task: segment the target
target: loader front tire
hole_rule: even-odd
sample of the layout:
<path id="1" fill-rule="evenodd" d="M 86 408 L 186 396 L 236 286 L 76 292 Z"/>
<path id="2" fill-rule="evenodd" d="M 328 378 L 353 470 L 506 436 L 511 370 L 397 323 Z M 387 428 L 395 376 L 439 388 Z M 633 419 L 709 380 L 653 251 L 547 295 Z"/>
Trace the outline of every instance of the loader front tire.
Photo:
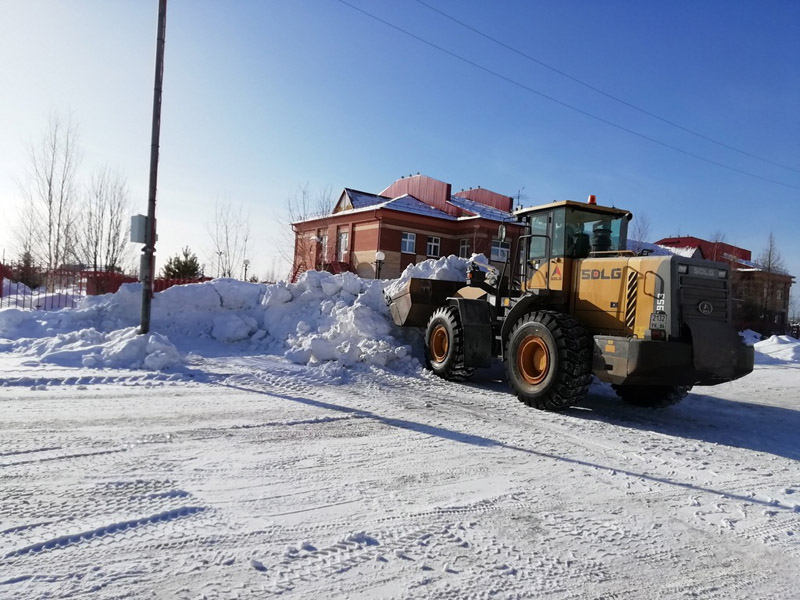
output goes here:
<path id="1" fill-rule="evenodd" d="M 426 329 L 425 340 L 425 357 L 427 367 L 437 375 L 445 379 L 455 381 L 462 381 L 470 378 L 474 372 L 474 368 L 465 366 L 463 329 L 459 316 L 457 308 L 453 306 L 446 306 L 436 309 L 430 318 Z"/>
<path id="2" fill-rule="evenodd" d="M 534 408 L 552 411 L 566 409 L 584 398 L 591 380 L 591 364 L 592 354 L 591 337 L 575 318 L 562 313 L 542 310 L 525 315 L 518 320 L 509 335 L 505 351 L 506 374 L 510 386 L 520 401 Z"/>
<path id="3" fill-rule="evenodd" d="M 629 404 L 642 407 L 657 408 L 662 408 L 676 404 L 682 400 L 688 393 L 693 386 L 657 386 L 635 385 L 612 385 L 612 387 L 620 398 L 625 402 Z"/>

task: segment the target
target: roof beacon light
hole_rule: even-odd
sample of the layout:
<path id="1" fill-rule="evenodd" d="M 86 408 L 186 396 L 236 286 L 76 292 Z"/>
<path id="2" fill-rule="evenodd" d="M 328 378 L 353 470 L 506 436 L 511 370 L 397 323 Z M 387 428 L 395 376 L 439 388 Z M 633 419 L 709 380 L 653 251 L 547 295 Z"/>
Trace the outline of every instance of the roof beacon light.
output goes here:
<path id="1" fill-rule="evenodd" d="M 596 196 L 593 194 L 588 196 L 588 204 L 592 205 L 596 205 Z"/>

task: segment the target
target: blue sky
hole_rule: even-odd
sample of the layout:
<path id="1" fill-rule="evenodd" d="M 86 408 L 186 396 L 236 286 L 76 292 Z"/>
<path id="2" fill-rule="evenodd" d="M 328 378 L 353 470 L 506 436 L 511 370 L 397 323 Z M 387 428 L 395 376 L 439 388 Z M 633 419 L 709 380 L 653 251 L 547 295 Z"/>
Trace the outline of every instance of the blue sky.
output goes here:
<path id="1" fill-rule="evenodd" d="M 452 183 L 455 188 L 480 186 L 513 196 L 521 189 L 527 205 L 596 194 L 599 200 L 649 217 L 652 239 L 678 234 L 706 237 L 723 230 L 728 242 L 760 252 L 772 230 L 792 274 L 800 275 L 800 246 L 796 219 L 800 191 L 800 5 L 796 2 L 468 2 L 425 0 L 429 5 L 579 80 L 715 140 L 794 169 L 781 168 L 719 146 L 622 105 L 494 43 L 413 0 L 346 0 L 373 15 L 483 67 L 478 68 L 379 22 L 337 0 L 251 1 L 169 0 L 159 179 L 159 264 L 187 244 L 207 263 L 210 247 L 206 230 L 217 198 L 240 202 L 250 214 L 255 244 L 250 261 L 259 275 L 279 262 L 279 246 L 286 243 L 280 224 L 288 198 L 304 185 L 315 191 L 348 187 L 377 192 L 402 175 L 420 172 Z M 99 164 L 110 164 L 127 175 L 137 212 L 146 212 L 157 0 L 3 0 L 0 30 L 0 198 L 5 218 L 13 222 L 26 165 L 25 144 L 42 135 L 49 113 L 72 114 L 79 127 L 85 176 Z M 667 145 L 782 184 L 757 179 L 686 155 L 567 108 L 523 88 L 527 87 Z M 7 228 L 0 228 L 0 250 L 13 255 L 14 245 Z"/>

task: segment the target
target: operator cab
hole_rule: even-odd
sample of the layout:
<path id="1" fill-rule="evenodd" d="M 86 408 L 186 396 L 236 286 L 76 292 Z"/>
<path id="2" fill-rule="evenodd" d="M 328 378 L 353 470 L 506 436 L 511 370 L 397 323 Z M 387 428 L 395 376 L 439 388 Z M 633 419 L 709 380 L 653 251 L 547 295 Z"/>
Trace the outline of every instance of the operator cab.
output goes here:
<path id="1" fill-rule="evenodd" d="M 559 279 L 565 271 L 569 271 L 573 260 L 601 256 L 608 256 L 626 253 L 627 225 L 632 216 L 630 212 L 616 208 L 599 206 L 594 201 L 594 196 L 590 196 L 589 203 L 570 201 L 561 201 L 542 206 L 523 209 L 515 213 L 520 221 L 526 223 L 527 235 L 520 237 L 521 245 L 518 257 L 520 268 L 518 272 L 521 280 L 527 282 L 526 288 L 562 289 Z M 550 268 L 543 268 L 549 264 Z"/>

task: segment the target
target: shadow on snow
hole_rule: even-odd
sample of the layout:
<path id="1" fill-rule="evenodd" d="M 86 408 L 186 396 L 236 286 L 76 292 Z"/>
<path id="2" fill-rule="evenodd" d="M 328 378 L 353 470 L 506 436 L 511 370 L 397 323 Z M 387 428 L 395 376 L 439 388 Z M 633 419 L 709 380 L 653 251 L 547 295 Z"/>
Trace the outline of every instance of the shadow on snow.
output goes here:
<path id="1" fill-rule="evenodd" d="M 216 385 L 245 392 L 254 393 L 298 403 L 319 409 L 334 411 L 359 418 L 369 419 L 387 426 L 484 448 L 499 448 L 550 459 L 556 461 L 588 468 L 608 470 L 634 477 L 697 492 L 702 492 L 750 503 L 768 506 L 772 509 L 781 509 L 793 511 L 793 507 L 779 505 L 745 496 L 680 481 L 627 470 L 618 466 L 605 465 L 575 458 L 549 453 L 502 442 L 488 437 L 465 433 L 443 427 L 434 426 L 410 420 L 384 416 L 373 412 L 324 401 L 255 389 L 218 381 Z M 582 417 L 580 409 L 572 409 L 571 414 Z M 595 418 L 601 415 L 599 411 L 594 413 Z M 584 408 L 583 413 L 588 413 Z"/>

